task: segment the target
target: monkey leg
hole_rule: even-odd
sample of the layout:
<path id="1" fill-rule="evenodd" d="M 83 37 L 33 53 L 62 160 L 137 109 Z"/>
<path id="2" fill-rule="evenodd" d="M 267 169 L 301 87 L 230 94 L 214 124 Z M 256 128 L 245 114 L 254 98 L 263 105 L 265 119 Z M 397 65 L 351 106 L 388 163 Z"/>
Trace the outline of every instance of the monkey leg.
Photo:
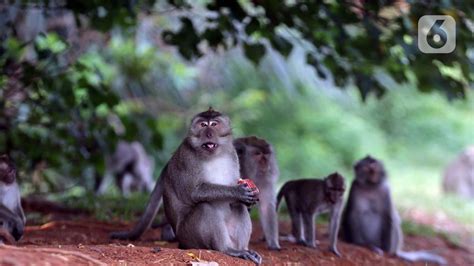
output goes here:
<path id="1" fill-rule="evenodd" d="M 316 247 L 315 240 L 315 233 L 314 214 L 305 213 L 302 215 L 303 219 L 304 228 L 305 236 L 305 246 L 311 247 L 314 248 Z"/>
<path id="2" fill-rule="evenodd" d="M 129 197 L 132 191 L 132 187 L 134 182 L 134 176 L 130 173 L 126 172 L 128 173 L 124 173 L 123 177 L 121 180 L 120 186 L 120 190 L 122 191 L 123 196 L 128 197 Z"/>
<path id="3" fill-rule="evenodd" d="M 218 204 L 214 204 L 204 203 L 198 204 L 179 228 L 177 234 L 177 238 L 181 248 L 202 248 L 216 250 L 224 253 L 228 255 L 250 260 L 257 264 L 261 264 L 261 256 L 254 251 L 248 249 L 248 244 L 250 239 L 251 227 L 250 217 L 246 208 L 243 204 L 231 208 L 227 202 Z"/>
<path id="4" fill-rule="evenodd" d="M 258 205 L 261 225 L 263 229 L 267 246 L 271 250 L 280 250 L 281 248 L 279 244 L 278 237 L 279 233 L 278 232 L 278 219 L 276 211 L 276 204 L 275 199 L 277 198 L 273 195 L 273 192 L 266 192 L 268 193 L 262 192 L 267 195 L 260 196 L 261 199 Z"/>
<path id="5" fill-rule="evenodd" d="M 301 213 L 300 213 L 293 209 L 289 209 L 290 217 L 291 215 L 292 227 L 292 233 L 295 239 L 296 243 L 301 244 L 305 243 L 304 242 L 302 227 Z"/>
<path id="6" fill-rule="evenodd" d="M 248 243 L 250 238 L 251 226 L 249 215 L 244 205 L 240 204 L 242 208 L 242 212 L 246 212 L 249 221 L 243 221 L 236 216 L 229 206 L 229 203 L 200 203 L 188 214 L 187 219 L 177 226 L 176 236 L 180 244 L 183 248 L 203 248 L 216 250 L 224 252 L 229 249 L 242 250 L 247 249 Z M 241 227 L 245 225 L 248 226 L 248 230 L 242 230 Z"/>
<path id="7" fill-rule="evenodd" d="M 16 241 L 20 240 L 23 235 L 24 231 L 24 215 L 20 205 L 15 211 L 18 213 L 13 212 L 5 206 L 0 203 L 0 227 L 6 230 L 13 236 Z"/>

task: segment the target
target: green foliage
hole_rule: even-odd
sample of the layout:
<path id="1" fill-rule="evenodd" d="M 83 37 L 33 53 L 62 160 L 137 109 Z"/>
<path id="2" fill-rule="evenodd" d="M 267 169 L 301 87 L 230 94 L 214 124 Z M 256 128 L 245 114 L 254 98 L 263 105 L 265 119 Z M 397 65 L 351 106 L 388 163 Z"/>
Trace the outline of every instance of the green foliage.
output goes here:
<path id="1" fill-rule="evenodd" d="M 68 207 L 75 209 L 85 210 L 94 214 L 97 219 L 104 221 L 109 221 L 112 219 L 117 219 L 130 221 L 136 218 L 143 210 L 144 204 L 148 199 L 148 195 L 142 194 L 132 194 L 129 198 L 124 198 L 117 193 L 100 196 L 95 195 L 94 193 L 86 192 L 87 193 L 82 192 L 76 195 L 67 194 L 55 199 L 63 202 Z"/>
<path id="2" fill-rule="evenodd" d="M 122 0 L 118 2 L 104 0 L 86 1 L 88 2 L 67 0 L 59 4 L 48 1 L 33 1 L 39 8 L 63 8 L 72 11 L 81 26 L 87 24 L 96 29 L 104 31 L 120 28 L 130 31 L 136 24 L 140 14 L 158 14 L 164 17 L 179 18 L 179 23 L 175 20 L 172 27 L 167 27 L 162 32 L 163 41 L 176 47 L 183 57 L 190 60 L 206 55 L 203 46 L 212 50 L 228 49 L 239 45 L 244 48 L 245 56 L 255 63 L 259 63 L 270 47 L 285 57 L 289 56 L 296 43 L 305 43 L 308 64 L 312 65 L 318 77 L 329 78 L 328 69 L 337 86 L 344 87 L 352 83 L 356 85 L 364 100 L 371 92 L 380 97 L 391 87 L 377 77 L 377 72 L 383 72 L 392 80 L 400 84 L 408 82 L 412 77 L 417 83 L 417 88 L 422 91 L 441 91 L 450 98 L 464 97 L 468 89 L 473 87 L 472 23 L 473 9 L 468 1 L 418 1 L 398 2 L 378 0 L 361 4 L 357 1 L 223 1 L 219 0 L 209 1 L 144 1 Z M 457 44 L 455 51 L 449 54 L 425 54 L 420 52 L 417 46 L 417 30 L 419 17 L 432 14 L 449 15 L 455 19 Z M 173 14 L 173 10 L 180 10 L 179 15 Z M 8 28 L 7 22 L 0 29 Z M 139 72 L 140 68 L 128 70 Z"/>
<path id="3" fill-rule="evenodd" d="M 121 208 L 120 204 L 112 206 L 94 202 L 83 187 L 92 188 L 95 174 L 103 172 L 105 155 L 110 153 L 118 139 L 139 140 L 157 160 L 158 170 L 167 161 L 184 136 L 189 117 L 211 105 L 231 115 L 235 136 L 254 134 L 266 138 L 275 146 L 281 171 L 280 183 L 292 178 L 321 177 L 338 170 L 351 180 L 353 162 L 368 153 L 385 160 L 398 207 L 409 208 L 418 205 L 433 211 L 440 209 L 458 220 L 467 223 L 474 213 L 473 206 L 455 197 L 445 197 L 440 190 L 440 175 L 447 162 L 474 140 L 473 123 L 474 104 L 471 90 L 473 81 L 472 32 L 467 26 L 472 20 L 473 9 L 467 2 L 451 1 L 410 3 L 410 11 L 402 14 L 387 1 L 373 1 L 361 7 L 353 6 L 354 1 L 197 1 L 119 1 L 91 1 L 65 1 L 65 7 L 74 13 L 83 30 L 98 29 L 105 31 L 108 42 L 76 55 L 74 46 L 52 33 L 38 35 L 30 41 L 18 41 L 10 24 L 0 24 L 0 152 L 10 153 L 19 166 L 25 192 L 54 190 L 74 186 L 71 201 L 96 211 Z M 416 47 L 416 26 L 418 18 L 426 14 L 451 14 L 457 21 L 457 49 L 446 56 L 421 54 Z M 140 42 L 134 27 L 139 16 L 156 19 L 158 32 L 168 44 L 172 44 L 185 61 L 154 39 L 149 43 Z M 336 91 L 301 78 L 315 73 L 297 73 L 305 63 L 315 69 L 317 75 L 346 90 Z M 203 56 L 217 66 L 214 72 L 197 64 L 188 64 Z M 143 199 L 132 199 L 125 212 L 130 215 Z M 290 62 L 298 49 L 303 50 L 304 62 Z M 217 83 L 202 85 L 201 79 L 217 80 Z M 446 94 L 449 99 L 467 96 L 465 101 L 446 100 Z M 43 9 L 49 1 L 35 1 Z M 429 94 L 421 94 L 417 91 L 435 91 Z M 237 47 L 227 54 L 221 51 Z M 375 96 L 388 95 L 380 100 Z M 357 86 L 357 94 L 351 85 Z"/>
<path id="4" fill-rule="evenodd" d="M 180 29 L 174 32 L 168 30 L 164 34 L 164 40 L 173 45 L 177 46 L 181 54 L 188 59 L 201 56 L 199 45 L 204 42 L 211 48 L 217 50 L 222 47 L 230 47 L 236 43 L 243 43 L 245 57 L 258 64 L 267 50 L 262 44 L 267 41 L 274 50 L 285 56 L 289 55 L 293 47 L 293 43 L 307 41 L 307 62 L 314 67 L 319 77 L 327 77 L 323 69 L 329 69 L 337 85 L 343 87 L 353 81 L 364 100 L 371 92 L 379 97 L 391 88 L 377 78 L 377 72 L 381 71 L 399 83 L 406 83 L 414 76 L 420 90 L 425 91 L 435 90 L 445 93 L 449 98 L 464 97 L 473 82 L 472 69 L 473 63 L 472 50 L 472 21 L 473 9 L 467 2 L 457 1 L 408 2 L 374 1 L 362 4 L 356 1 L 210 1 L 206 6 L 208 13 L 201 13 L 208 23 L 203 25 L 187 15 L 182 16 Z M 457 48 L 451 54 L 424 54 L 417 48 L 417 24 L 419 18 L 428 14 L 450 15 L 456 20 Z M 194 11 L 204 8 L 198 4 L 190 5 L 180 4 L 170 3 L 184 10 Z M 456 72 L 456 76 L 446 74 L 446 69 Z"/>
<path id="5" fill-rule="evenodd" d="M 93 182 L 91 174 L 86 172 L 92 167 L 100 173 L 104 170 L 104 154 L 112 152 L 118 137 L 117 127 L 122 126 L 126 128 L 122 138 L 131 140 L 136 138 L 140 129 L 152 127 L 147 131 L 153 141 L 149 147 L 160 148 L 161 138 L 153 127 L 153 122 L 149 115 L 144 114 L 141 119 L 137 119 L 138 113 L 128 110 L 118 112 L 124 103 L 111 87 L 113 71 L 100 54 L 92 52 L 81 55 L 76 60 L 69 64 L 66 60 L 68 46 L 54 34 L 36 37 L 32 51 L 37 55 L 37 62 L 28 61 L 22 57 L 28 47 L 15 45 L 14 38 L 4 47 L 5 51 L 0 58 L 6 68 L 19 68 L 21 73 L 11 77 L 5 71 L 2 75 L 2 79 L 9 77 L 16 84 L 2 89 L 3 96 L 0 100 L 1 113 L 6 114 L 0 120 L 3 132 L 0 138 L 0 153 L 9 153 L 24 171 L 21 176 L 30 182 L 32 191 L 44 191 L 57 189 L 77 183 L 91 187 Z"/>

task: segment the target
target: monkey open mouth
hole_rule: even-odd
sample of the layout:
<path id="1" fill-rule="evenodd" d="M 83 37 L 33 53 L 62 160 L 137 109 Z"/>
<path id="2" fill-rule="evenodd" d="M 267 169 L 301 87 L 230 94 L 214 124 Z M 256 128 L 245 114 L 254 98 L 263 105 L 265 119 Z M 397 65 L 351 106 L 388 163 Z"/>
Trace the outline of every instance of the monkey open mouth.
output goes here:
<path id="1" fill-rule="evenodd" d="M 218 144 L 210 142 L 205 142 L 207 143 L 202 144 L 202 148 L 207 149 L 205 150 L 211 151 L 215 150 L 217 148 Z"/>

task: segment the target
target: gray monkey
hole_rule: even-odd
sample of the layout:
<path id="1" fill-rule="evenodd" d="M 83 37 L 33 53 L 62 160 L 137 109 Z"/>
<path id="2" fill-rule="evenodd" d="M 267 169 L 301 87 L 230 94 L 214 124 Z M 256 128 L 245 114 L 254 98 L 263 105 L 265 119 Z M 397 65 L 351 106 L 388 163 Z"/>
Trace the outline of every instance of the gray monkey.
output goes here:
<path id="1" fill-rule="evenodd" d="M 271 250 L 281 250 L 278 239 L 278 219 L 276 209 L 276 190 L 275 186 L 279 176 L 279 170 L 272 145 L 263 139 L 253 136 L 235 139 L 234 146 L 237 152 L 239 159 L 241 177 L 252 179 L 260 191 L 259 198 L 258 208 L 261 225 L 263 229 L 267 247 Z"/>
<path id="2" fill-rule="evenodd" d="M 340 258 L 341 255 L 337 248 L 337 238 L 339 230 L 340 216 L 342 210 L 343 200 L 343 196 L 345 189 L 345 184 L 344 177 L 336 172 L 323 179 L 302 179 L 289 181 L 283 185 L 277 197 L 277 209 L 282 198 L 285 198 L 289 213 L 290 213 L 292 224 L 292 235 L 299 244 L 310 247 L 316 248 L 315 235 L 315 225 L 314 221 L 316 216 L 322 213 L 330 212 L 329 238 L 330 236 L 330 250 Z"/>
<path id="3" fill-rule="evenodd" d="M 26 219 L 21 204 L 21 197 L 19 187 L 16 181 L 16 168 L 13 162 L 5 154 L 0 157 L 0 228 L 2 228 L 9 233 L 17 242 L 23 236 Z M 3 239 L 8 242 L 12 241 L 9 239 Z"/>
<path id="4" fill-rule="evenodd" d="M 134 228 L 129 232 L 119 232 L 111 234 L 112 238 L 127 239 L 135 239 L 141 236 L 145 230 L 149 228 L 159 208 L 162 197 L 164 205 L 166 217 L 176 235 L 180 248 L 199 248 L 217 250 L 229 255 L 253 261 L 257 264 L 261 263 L 261 256 L 248 248 L 252 226 L 247 206 L 254 204 L 258 199 L 258 192 L 245 184 L 237 185 L 240 176 L 238 158 L 234 147 L 230 119 L 226 116 L 210 108 L 209 110 L 198 114 L 193 118 L 187 135 L 164 168 L 152 193 L 144 214 Z"/>
<path id="5" fill-rule="evenodd" d="M 100 182 L 99 186 L 96 192 L 98 194 L 103 194 L 114 177 L 116 184 L 124 196 L 129 196 L 131 192 L 137 191 L 144 192 L 151 192 L 153 189 L 154 183 L 153 179 L 154 161 L 146 152 L 142 144 L 136 141 L 132 142 L 119 141 L 114 153 L 106 158 L 106 172 L 103 178 Z"/>
<path id="6" fill-rule="evenodd" d="M 418 251 L 408 252 L 402 251 L 403 241 L 403 236 L 400 224 L 400 219 L 398 213 L 393 204 L 384 166 L 380 161 L 370 156 L 367 156 L 354 165 L 355 177 L 352 183 L 348 199 L 343 214 L 341 226 L 342 239 L 347 242 L 366 247 L 378 253 L 386 252 L 409 261 L 423 261 L 444 264 L 446 263 L 445 259 L 437 255 L 424 251 Z"/>

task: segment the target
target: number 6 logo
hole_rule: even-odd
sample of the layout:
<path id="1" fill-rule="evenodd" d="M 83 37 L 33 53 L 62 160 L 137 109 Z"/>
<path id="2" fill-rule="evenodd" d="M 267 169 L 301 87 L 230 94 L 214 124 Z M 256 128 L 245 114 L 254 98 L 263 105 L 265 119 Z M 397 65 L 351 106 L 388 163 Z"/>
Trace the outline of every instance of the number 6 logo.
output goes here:
<path id="1" fill-rule="evenodd" d="M 456 27 L 455 20 L 451 16 L 443 15 L 425 15 L 419 19 L 418 24 L 418 46 L 420 51 L 424 53 L 430 54 L 437 53 L 441 54 L 450 53 L 454 51 L 456 44 Z"/>

